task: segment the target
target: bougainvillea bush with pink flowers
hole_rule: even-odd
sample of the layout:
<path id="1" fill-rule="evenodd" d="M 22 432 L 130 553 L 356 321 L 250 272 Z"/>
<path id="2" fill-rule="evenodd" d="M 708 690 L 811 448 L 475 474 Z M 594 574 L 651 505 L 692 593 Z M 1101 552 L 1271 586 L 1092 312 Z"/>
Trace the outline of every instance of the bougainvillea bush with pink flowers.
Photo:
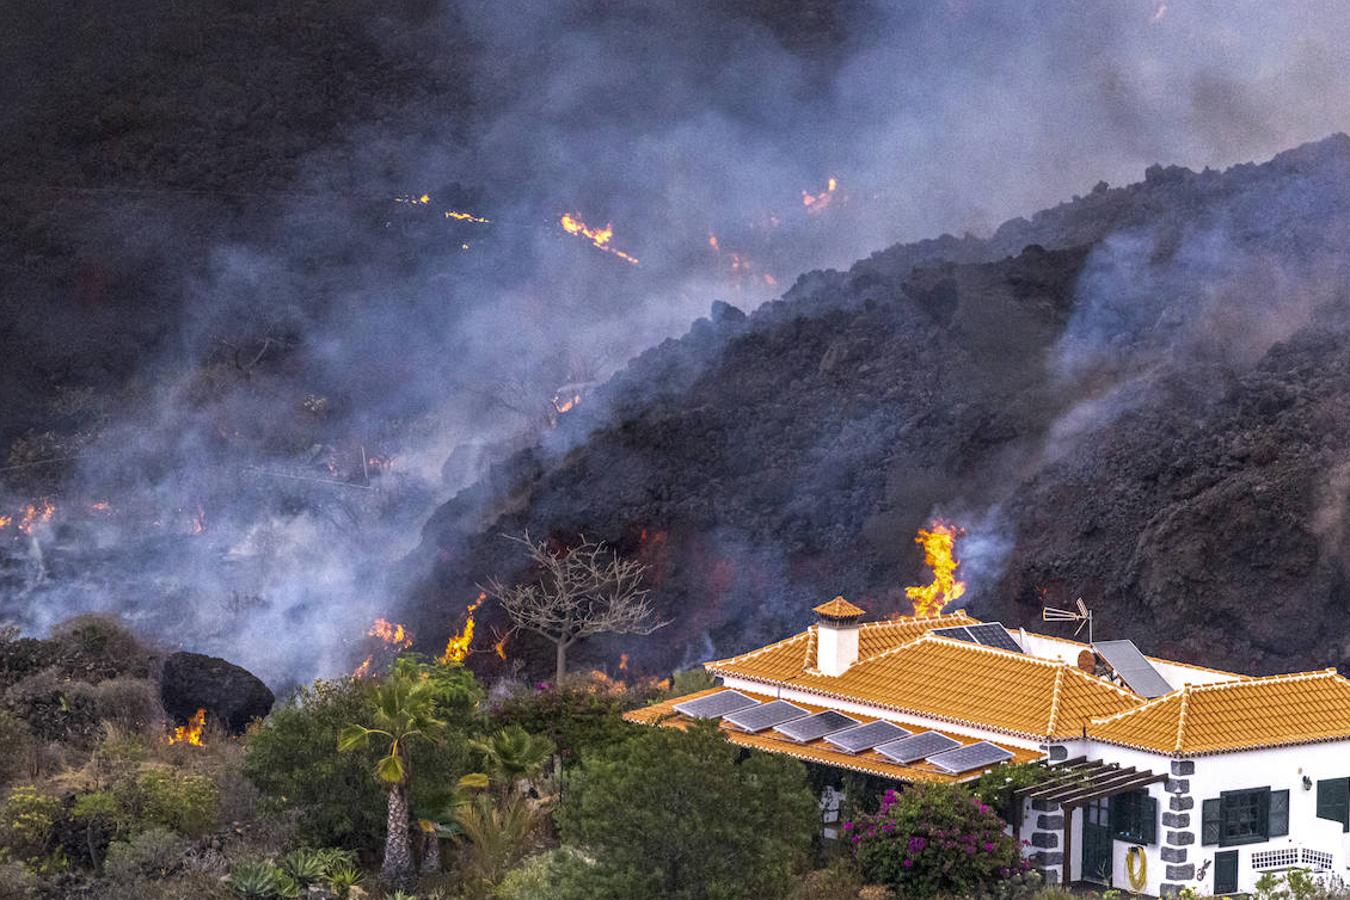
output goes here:
<path id="1" fill-rule="evenodd" d="M 842 825 L 867 881 L 893 887 L 902 898 L 929 897 L 938 894 L 973 895 L 1030 868 L 1030 862 L 1022 858 L 1018 842 L 1004 831 L 1005 822 L 987 805 L 957 785 L 921 784 L 900 792 L 887 791 L 876 814 L 862 815 Z"/>

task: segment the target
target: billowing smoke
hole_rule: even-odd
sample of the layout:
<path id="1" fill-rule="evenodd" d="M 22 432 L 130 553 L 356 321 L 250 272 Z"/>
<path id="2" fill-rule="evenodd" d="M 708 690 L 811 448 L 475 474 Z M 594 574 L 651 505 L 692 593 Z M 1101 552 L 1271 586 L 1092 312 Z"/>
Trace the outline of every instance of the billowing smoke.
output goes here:
<path id="1" fill-rule="evenodd" d="M 121 611 L 170 641 L 228 654 L 276 683 L 343 669 L 372 618 L 398 607 L 400 587 L 385 578 L 436 504 L 479 478 L 510 450 L 535 442 L 637 351 L 685 329 L 717 297 L 748 308 L 777 295 L 805 270 L 841 264 L 889 244 L 947 232 L 981 232 L 1101 181 L 1127 182 L 1157 160 L 1199 167 L 1255 159 L 1348 125 L 1350 7 L 1327 5 L 1132 2 L 1108 5 L 807 3 L 492 3 L 464 0 L 400 18 L 376 10 L 349 41 L 333 86 L 392 73 L 385 106 L 342 108 L 314 145 L 253 148 L 247 119 L 276 98 L 219 99 L 246 111 L 211 157 L 187 135 L 176 150 L 108 148 L 146 161 L 143 171 L 61 163 L 61 148 L 12 150 L 24 224 L 68 247 L 35 251 L 24 235 L 5 247 L 4 333 L 26 349 L 2 363 L 15 402 L 0 516 L 47 496 L 59 507 L 51 523 L 0 532 L 0 613 L 37 629 L 80 610 Z M 1064 378 L 1117 357 L 1113 343 L 1156 329 L 1166 272 L 1149 281 L 1156 235 L 1125 235 L 1098 250 L 1084 275 L 1082 309 L 1064 342 Z M 37 100 L 0 93 L 17 127 L 0 130 L 29 140 L 60 100 L 64 68 L 31 56 L 33 43 L 78 56 L 80 45 L 24 40 L 22 27 L 4 47 L 28 72 L 51 72 Z M 1236 314 L 1224 352 L 1247 352 L 1286 333 L 1293 315 L 1270 318 L 1230 301 L 1252 273 L 1232 271 L 1212 303 Z M 969 571 L 988 578 L 1007 551 L 997 502 L 972 510 Z M 1058 440 L 1086 432 L 1117 408 L 1145 363 L 1142 355 L 1058 428 Z M 154 97 L 106 102 L 97 127 L 115 136 L 163 114 Z M 1175 257 L 1220 273 L 1227 232 L 1189 237 Z M 635 266 L 558 227 L 563 212 L 614 232 L 609 245 L 640 260 Z M 136 77 L 135 49 L 101 50 L 94 66 L 107 84 Z M 146 17 L 145 44 L 172 43 L 189 19 Z M 291 160 L 285 177 L 256 184 L 245 170 L 275 151 Z M 32 12 L 27 30 L 50 37 L 53 23 Z M 242 171 L 222 173 L 209 163 L 235 159 Z M 797 607 L 781 597 L 770 604 L 775 617 Z M 25 378 L 37 359 L 42 389 Z"/>

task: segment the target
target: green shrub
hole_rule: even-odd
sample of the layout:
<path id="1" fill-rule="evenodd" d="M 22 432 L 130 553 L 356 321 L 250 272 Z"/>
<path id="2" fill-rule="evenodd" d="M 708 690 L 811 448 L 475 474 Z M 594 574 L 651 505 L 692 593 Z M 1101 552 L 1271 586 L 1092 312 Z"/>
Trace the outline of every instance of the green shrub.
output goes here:
<path id="1" fill-rule="evenodd" d="M 108 846 L 125 823 L 125 815 L 116 797 L 110 791 L 98 791 L 78 795 L 70 800 L 66 818 L 56 826 L 56 839 L 67 859 L 98 868 L 105 857 Z"/>
<path id="2" fill-rule="evenodd" d="M 145 878 L 165 878 L 177 869 L 187 845 L 182 838 L 166 829 L 155 827 L 146 830 L 125 840 L 116 840 L 109 845 L 104 866 L 105 873 L 111 878 L 123 881 L 130 881 Z"/>
<path id="3" fill-rule="evenodd" d="M 820 824 L 817 800 L 806 785 L 804 766 L 789 758 L 754 752 L 743 759 L 741 749 L 729 743 L 713 723 L 701 723 L 686 730 L 649 728 L 608 751 L 588 755 L 568 783 L 557 818 L 565 843 L 582 848 L 596 860 L 585 876 L 595 898 L 636 896 L 745 898 L 785 896 L 802 865 Z"/>
<path id="4" fill-rule="evenodd" d="M 900 793 L 888 790 L 877 813 L 860 816 L 843 824 L 843 830 L 848 833 L 866 881 L 891 886 L 901 897 L 929 897 L 941 894 L 967 896 L 979 893 L 985 886 L 1028 870 L 1029 862 L 1022 858 L 1016 841 L 1004 832 L 1004 823 L 987 805 L 957 785 L 918 784 Z"/>
<path id="5" fill-rule="evenodd" d="M 249 735 L 243 773 L 262 793 L 261 807 L 266 812 L 294 814 L 300 840 L 315 846 L 339 846 L 372 853 L 384 843 L 386 796 L 371 774 L 379 754 L 375 746 L 338 753 L 338 733 L 351 723 L 372 721 L 371 696 L 354 680 L 319 681 L 297 692 L 288 702 L 274 709 L 267 719 Z M 438 717 L 452 723 L 452 730 L 440 744 L 420 740 L 409 749 L 414 775 L 410 800 L 415 808 L 437 807 L 451 794 L 460 776 L 468 772 L 470 754 L 465 733 L 454 726 L 472 721 L 471 710 L 478 694 L 472 675 L 461 669 L 459 674 L 447 672 L 427 676 L 439 681 Z"/>
<path id="6" fill-rule="evenodd" d="M 493 892 L 492 897 L 496 900 L 586 900 L 590 896 L 585 887 L 589 866 L 570 848 L 561 848 L 532 856 L 507 874 Z"/>
<path id="7" fill-rule="evenodd" d="M 62 810 L 60 800 L 40 792 L 33 785 L 22 785 L 12 788 L 0 810 L 0 844 L 9 850 L 14 857 L 27 861 L 39 860 L 48 853 L 51 845 L 52 829 Z"/>
<path id="8" fill-rule="evenodd" d="M 500 702 L 489 713 L 495 726 L 518 726 L 531 734 L 545 737 L 552 741 L 565 767 L 571 767 L 587 755 L 612 748 L 638 733 L 638 727 L 622 721 L 622 713 L 641 704 L 639 699 L 626 693 L 604 693 L 588 690 L 573 682 L 559 688 L 543 691 L 521 688 Z"/>
<path id="9" fill-rule="evenodd" d="M 984 803 L 992 808 L 1006 821 L 1010 821 L 1016 813 L 1017 800 L 1014 795 L 1017 790 L 1033 786 L 1055 776 L 1054 771 L 1045 765 L 1032 762 L 1000 765 L 986 771 L 978 778 L 967 785 L 968 790 Z"/>
<path id="10" fill-rule="evenodd" d="M 207 776 L 188 773 L 167 767 L 157 766 L 144 771 L 136 778 L 130 804 L 144 823 L 161 826 L 187 836 L 196 836 L 208 832 L 218 823 L 219 795 L 214 781 Z"/>
<path id="11" fill-rule="evenodd" d="M 697 667 L 676 672 L 673 677 L 669 696 L 678 697 L 704 690 L 710 689 L 717 686 L 717 679 L 701 667 Z"/>

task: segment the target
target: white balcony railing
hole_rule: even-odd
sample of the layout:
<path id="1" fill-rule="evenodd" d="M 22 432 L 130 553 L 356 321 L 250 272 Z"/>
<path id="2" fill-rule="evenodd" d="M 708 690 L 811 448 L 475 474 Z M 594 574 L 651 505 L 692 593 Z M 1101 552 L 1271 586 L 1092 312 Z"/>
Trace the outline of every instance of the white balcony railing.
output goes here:
<path id="1" fill-rule="evenodd" d="M 1309 868 L 1315 871 L 1329 871 L 1333 868 L 1334 860 L 1332 853 L 1299 845 L 1288 845 L 1276 849 L 1256 851 L 1251 854 L 1251 869 L 1258 871 L 1271 871 L 1298 867 Z"/>

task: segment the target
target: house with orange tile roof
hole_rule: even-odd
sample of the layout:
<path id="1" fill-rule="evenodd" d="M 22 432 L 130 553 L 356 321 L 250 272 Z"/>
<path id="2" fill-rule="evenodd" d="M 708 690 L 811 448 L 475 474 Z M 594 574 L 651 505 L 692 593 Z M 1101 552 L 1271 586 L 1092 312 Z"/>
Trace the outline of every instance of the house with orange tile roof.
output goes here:
<path id="1" fill-rule="evenodd" d="M 1154 895 L 1173 895 L 1190 886 L 1205 894 L 1248 892 L 1262 874 L 1298 867 L 1344 878 L 1350 865 L 1350 682 L 1332 670 L 1258 678 L 1144 655 L 1128 640 L 1081 642 L 983 622 L 962 611 L 925 618 L 902 617 L 866 622 L 864 610 L 839 596 L 815 608 L 815 624 L 777 643 L 704 664 L 721 686 L 630 712 L 625 718 L 645 724 L 684 728 L 697 719 L 717 719 L 731 743 L 795 757 L 810 765 L 889 783 L 966 782 L 1006 764 L 1033 763 L 1047 767 L 1043 782 L 1019 791 L 1011 818 L 1037 868 L 1051 881 L 1088 882 Z M 823 800 L 828 835 L 843 780 Z"/>

